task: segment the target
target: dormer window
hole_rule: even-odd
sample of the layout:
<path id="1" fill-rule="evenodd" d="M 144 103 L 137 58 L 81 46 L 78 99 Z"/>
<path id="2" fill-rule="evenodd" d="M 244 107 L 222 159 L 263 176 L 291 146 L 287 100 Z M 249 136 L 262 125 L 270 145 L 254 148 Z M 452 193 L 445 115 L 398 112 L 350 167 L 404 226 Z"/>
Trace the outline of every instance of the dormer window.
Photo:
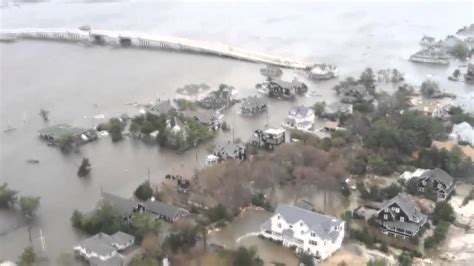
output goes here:
<path id="1" fill-rule="evenodd" d="M 311 237 L 315 237 L 316 236 L 315 232 L 311 232 Z"/>
<path id="2" fill-rule="evenodd" d="M 388 218 L 388 214 L 384 214 L 383 217 L 384 220 L 387 220 Z"/>
<path id="3" fill-rule="evenodd" d="M 292 229 L 294 227 L 291 225 L 289 225 L 289 228 Z"/>
<path id="4" fill-rule="evenodd" d="M 277 219 L 280 219 L 280 215 L 277 215 Z"/>
<path id="5" fill-rule="evenodd" d="M 400 217 L 400 222 L 404 222 L 405 221 L 405 217 L 401 216 L 403 217 Z"/>
<path id="6" fill-rule="evenodd" d="M 300 226 L 303 226 L 303 222 L 300 222 Z"/>

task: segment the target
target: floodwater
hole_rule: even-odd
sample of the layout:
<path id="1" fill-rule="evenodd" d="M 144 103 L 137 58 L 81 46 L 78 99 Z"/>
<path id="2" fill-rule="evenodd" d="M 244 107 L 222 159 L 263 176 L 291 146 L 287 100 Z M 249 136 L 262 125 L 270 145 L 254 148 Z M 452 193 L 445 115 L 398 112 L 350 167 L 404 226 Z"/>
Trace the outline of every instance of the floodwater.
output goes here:
<path id="1" fill-rule="evenodd" d="M 186 176 L 192 173 L 194 168 L 202 167 L 206 152 L 206 144 L 182 154 L 129 139 L 114 144 L 107 137 L 82 146 L 79 153 L 65 155 L 47 145 L 38 138 L 37 131 L 46 125 L 37 114 L 42 108 L 50 111 L 50 124 L 63 123 L 86 127 L 99 123 L 92 116 L 103 113 L 106 119 L 123 113 L 134 114 L 138 110 L 125 103 L 150 101 L 158 97 L 162 99 L 173 97 L 175 88 L 191 83 L 206 83 L 216 87 L 221 83 L 231 84 L 237 88 L 241 96 L 256 94 L 254 85 L 265 80 L 259 73 L 260 65 L 215 57 L 154 50 L 122 49 L 74 44 L 34 41 L 18 41 L 10 44 L 0 44 L 0 82 L 1 86 L 0 141 L 0 183 L 6 182 L 22 195 L 41 196 L 41 202 L 32 230 L 33 241 L 37 250 L 42 250 L 38 236 L 43 235 L 47 254 L 53 259 L 62 252 L 70 252 L 73 245 L 84 237 L 72 228 L 69 219 L 74 209 L 88 211 L 95 205 L 101 189 L 127 197 L 131 196 L 136 186 L 144 180 L 150 168 L 150 180 L 156 184 L 162 181 L 166 173 L 178 172 Z M 446 81 L 447 77 L 459 63 L 453 62 L 449 68 L 408 63 L 407 58 L 418 49 L 418 41 L 424 33 L 441 38 L 472 22 L 472 3 L 360 3 L 344 4 L 340 2 L 328 3 L 258 3 L 194 3 L 182 4 L 140 2 L 75 3 L 55 2 L 13 5 L 1 9 L 1 29 L 27 27 L 76 27 L 87 24 L 94 28 L 134 30 L 226 43 L 241 47 L 294 58 L 310 62 L 325 62 L 339 65 L 341 76 L 358 75 L 367 65 L 376 69 L 395 67 L 405 73 L 408 81 L 418 86 L 429 74 L 439 81 L 443 89 L 461 96 L 474 96 L 474 86 Z M 28 243 L 28 231 L 20 216 L 0 209 L 0 259 L 14 260 Z M 290 80 L 295 76 L 304 81 L 322 96 L 313 98 L 298 97 L 294 103 L 271 100 L 268 117 L 270 125 L 279 126 L 291 106 L 298 103 L 311 104 L 317 101 L 333 102 L 336 97 L 330 88 L 338 81 L 310 82 L 291 70 L 285 70 L 283 79 Z M 225 120 L 235 127 L 235 137 L 246 140 L 253 129 L 264 126 L 267 119 L 265 115 L 254 118 L 243 118 L 229 110 L 225 114 Z M 82 157 L 89 157 L 93 168 L 90 179 L 81 179 L 75 175 Z M 216 142 L 232 140 L 232 133 L 219 133 Z M 40 159 L 40 164 L 31 165 L 24 163 L 28 159 Z M 17 129 L 7 134 L 2 130 L 11 126 Z"/>

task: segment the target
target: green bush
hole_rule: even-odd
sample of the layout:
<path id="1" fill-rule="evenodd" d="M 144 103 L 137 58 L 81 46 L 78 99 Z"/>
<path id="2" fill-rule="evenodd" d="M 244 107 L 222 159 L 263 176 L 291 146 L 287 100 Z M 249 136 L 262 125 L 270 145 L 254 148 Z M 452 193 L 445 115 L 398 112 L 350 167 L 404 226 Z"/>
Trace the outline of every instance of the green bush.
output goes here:
<path id="1" fill-rule="evenodd" d="M 134 194 L 139 200 L 144 201 L 148 200 L 149 199 L 153 196 L 153 190 L 151 186 L 149 181 L 148 180 L 138 186 L 134 193 Z"/>
<path id="2" fill-rule="evenodd" d="M 449 228 L 450 223 L 443 221 L 438 224 L 434 230 L 433 235 L 426 238 L 424 242 L 424 245 L 425 249 L 430 249 L 436 246 L 446 239 L 446 238 Z"/>

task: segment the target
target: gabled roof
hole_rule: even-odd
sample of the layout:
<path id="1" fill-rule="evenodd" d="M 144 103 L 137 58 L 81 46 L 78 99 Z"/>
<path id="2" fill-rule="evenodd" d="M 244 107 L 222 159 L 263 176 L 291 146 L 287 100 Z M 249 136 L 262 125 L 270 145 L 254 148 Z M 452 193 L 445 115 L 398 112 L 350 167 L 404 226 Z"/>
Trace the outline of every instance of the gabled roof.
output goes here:
<path id="1" fill-rule="evenodd" d="M 135 238 L 133 236 L 120 231 L 117 232 L 110 237 L 113 239 L 112 243 L 117 244 L 122 246 L 125 245 L 131 241 L 133 241 Z"/>
<path id="2" fill-rule="evenodd" d="M 104 233 L 99 233 L 95 235 L 88 238 L 84 240 L 80 243 L 77 245 L 79 246 L 87 250 L 87 251 L 91 251 L 96 253 L 100 256 L 104 256 L 109 255 L 115 251 L 116 251 L 116 247 L 115 249 L 111 244 L 113 240 L 112 237 Z"/>
<path id="3" fill-rule="evenodd" d="M 154 105 L 151 109 L 161 114 L 166 114 L 175 109 L 171 104 L 170 100 L 165 100 L 167 101 L 160 101 Z"/>
<path id="4" fill-rule="evenodd" d="M 427 216 L 421 213 L 419 209 L 413 204 L 409 195 L 403 192 L 404 193 L 399 193 L 398 195 L 391 199 L 383 202 L 383 206 L 380 211 L 385 209 L 390 211 L 389 207 L 395 203 L 400 208 L 402 212 L 406 214 L 409 220 L 409 221 L 418 223 L 420 221 Z"/>
<path id="5" fill-rule="evenodd" d="M 311 113 L 312 109 L 303 105 L 298 105 L 300 106 L 295 106 L 290 109 L 288 113 L 288 115 L 295 116 L 299 115 L 303 117 L 305 117 L 309 114 Z"/>
<path id="6" fill-rule="evenodd" d="M 127 216 L 131 214 L 134 210 L 134 209 L 138 207 L 138 203 L 130 199 L 123 198 L 106 192 L 102 192 L 101 199 L 99 200 L 98 207 L 99 209 L 103 204 L 107 204 L 118 210 L 122 216 Z"/>
<path id="7" fill-rule="evenodd" d="M 173 219 L 179 216 L 181 213 L 186 212 L 185 210 L 163 202 L 154 200 L 156 201 L 149 201 L 142 203 L 146 210 L 159 215 L 166 217 L 170 219 Z"/>
<path id="8" fill-rule="evenodd" d="M 244 99 L 243 100 L 241 106 L 241 108 L 248 108 L 250 109 L 256 107 L 260 107 L 266 105 L 266 103 L 261 97 L 255 96 L 251 96 Z"/>
<path id="9" fill-rule="evenodd" d="M 436 179 L 437 181 L 442 183 L 448 187 L 449 187 L 453 184 L 454 180 L 455 179 L 443 170 L 439 168 L 436 168 L 436 169 L 425 171 L 420 177 L 420 179 L 426 179 L 424 178 L 432 179 Z"/>
<path id="10" fill-rule="evenodd" d="M 274 213 L 280 215 L 283 219 L 289 223 L 293 224 L 301 221 L 308 226 L 309 230 L 314 231 L 319 237 L 323 238 L 329 238 L 333 240 L 340 234 L 330 234 L 334 231 L 333 228 L 340 225 L 345 222 L 330 216 L 328 216 L 314 212 L 294 206 L 285 204 L 280 204 L 277 208 Z"/>

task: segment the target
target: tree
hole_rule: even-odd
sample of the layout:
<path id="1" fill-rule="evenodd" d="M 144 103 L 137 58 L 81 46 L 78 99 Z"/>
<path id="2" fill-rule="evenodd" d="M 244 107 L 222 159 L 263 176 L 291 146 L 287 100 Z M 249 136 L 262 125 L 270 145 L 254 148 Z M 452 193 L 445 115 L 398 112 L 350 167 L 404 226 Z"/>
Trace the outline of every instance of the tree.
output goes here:
<path id="1" fill-rule="evenodd" d="M 370 68 L 366 68 L 361 74 L 359 80 L 359 82 L 363 84 L 366 88 L 369 93 L 373 95 L 375 94 L 375 76 L 372 69 Z"/>
<path id="2" fill-rule="evenodd" d="M 219 204 L 212 208 L 211 208 L 207 211 L 207 215 L 212 222 L 228 219 L 229 217 L 227 210 L 222 204 Z"/>
<path id="3" fill-rule="evenodd" d="M 412 264 L 412 258 L 409 253 L 403 252 L 398 257 L 398 261 L 400 266 L 411 266 Z"/>
<path id="4" fill-rule="evenodd" d="M 122 132 L 124 128 L 124 126 L 120 119 L 116 118 L 111 118 L 108 123 L 107 128 L 107 130 L 111 136 L 113 143 L 122 139 Z"/>
<path id="5" fill-rule="evenodd" d="M 258 257 L 256 253 L 256 249 L 252 247 L 248 249 L 244 247 L 239 247 L 235 253 L 234 255 L 234 259 L 233 266 L 263 266 L 263 261 Z"/>
<path id="6" fill-rule="evenodd" d="M 84 216 L 79 211 L 75 210 L 71 217 L 71 221 L 74 226 L 92 235 L 101 232 L 109 234 L 112 234 L 116 232 L 121 229 L 122 219 L 117 209 L 116 209 L 107 203 L 102 203 L 97 210 L 90 215 Z"/>
<path id="7" fill-rule="evenodd" d="M 450 53 L 457 57 L 458 59 L 465 60 L 470 57 L 471 53 L 471 52 L 468 45 L 463 41 L 459 41 L 461 42 L 457 42 L 451 50 Z"/>
<path id="8" fill-rule="evenodd" d="M 75 228 L 80 228 L 82 224 L 83 216 L 81 212 L 77 210 L 74 210 L 72 215 L 71 218 L 71 222 Z"/>
<path id="9" fill-rule="evenodd" d="M 144 254 L 146 257 L 155 258 L 160 255 L 161 252 L 159 239 L 157 235 L 153 233 L 149 233 L 147 234 L 146 234 L 142 241 L 141 246 L 144 250 Z"/>
<path id="10" fill-rule="evenodd" d="M 133 230 L 135 234 L 139 240 L 144 238 L 147 234 L 150 234 L 159 235 L 160 231 L 160 221 L 155 219 L 151 216 L 147 214 L 143 213 L 142 213 L 135 215 L 132 220 L 132 224 Z"/>
<path id="11" fill-rule="evenodd" d="M 32 246 L 27 246 L 29 247 L 26 247 L 21 255 L 20 255 L 18 264 L 20 265 L 18 266 L 32 266 L 36 264 L 38 260 L 38 258 L 34 251 Z"/>
<path id="12" fill-rule="evenodd" d="M 386 260 L 384 259 L 374 259 L 376 260 L 371 260 L 365 265 L 370 266 L 386 266 L 387 264 Z"/>
<path id="13" fill-rule="evenodd" d="M 405 183 L 405 188 L 406 192 L 412 195 L 417 195 L 418 193 L 418 184 L 419 182 L 418 178 L 414 177 L 410 179 Z"/>
<path id="14" fill-rule="evenodd" d="M 421 86 L 421 90 L 420 91 L 423 96 L 428 98 L 437 97 L 440 93 L 439 85 L 436 81 L 429 79 L 423 82 Z"/>
<path id="15" fill-rule="evenodd" d="M 441 221 L 444 221 L 452 223 L 455 219 L 454 211 L 451 205 L 447 202 L 438 202 L 436 205 L 432 215 L 432 219 L 435 224 L 436 224 Z"/>
<path id="16" fill-rule="evenodd" d="M 78 176 L 81 177 L 87 176 L 90 172 L 91 168 L 91 165 L 88 158 L 83 158 L 80 166 L 77 173 Z"/>
<path id="17" fill-rule="evenodd" d="M 46 109 L 41 109 L 39 115 L 40 113 L 40 115 L 44 121 L 44 122 L 48 122 L 49 120 L 49 111 L 45 110 Z"/>
<path id="18" fill-rule="evenodd" d="M 27 219 L 31 219 L 33 217 L 34 213 L 37 209 L 39 207 L 40 201 L 40 197 L 20 197 L 19 202 L 20 208 L 22 212 Z"/>
<path id="19" fill-rule="evenodd" d="M 13 190 L 10 190 L 7 183 L 2 183 L 4 184 L 0 186 L 0 207 L 6 208 L 10 208 L 13 207 L 17 200 L 17 196 L 16 196 L 18 192 Z"/>
<path id="20" fill-rule="evenodd" d="M 168 235 L 164 242 L 163 247 L 168 250 L 175 254 L 180 252 L 182 253 L 186 253 L 193 247 L 194 247 L 197 241 L 197 235 L 195 230 L 191 228 L 188 227 L 176 233 L 172 233 Z"/>
<path id="21" fill-rule="evenodd" d="M 325 104 L 326 106 L 325 102 L 318 102 L 313 105 L 313 109 L 316 116 L 320 117 L 324 114 L 325 108 Z"/>
<path id="22" fill-rule="evenodd" d="M 148 180 L 138 186 L 134 193 L 134 194 L 139 200 L 144 201 L 148 200 L 149 199 L 153 196 L 153 189 L 152 189 L 149 181 Z"/>
<path id="23" fill-rule="evenodd" d="M 393 183 L 388 187 L 383 189 L 381 193 L 385 199 L 390 199 L 396 196 L 402 191 L 401 187 L 394 183 Z"/>
<path id="24" fill-rule="evenodd" d="M 299 263 L 304 265 L 305 266 L 312 266 L 316 265 L 314 263 L 313 257 L 309 255 L 304 253 L 304 254 L 301 255 L 299 259 Z"/>

